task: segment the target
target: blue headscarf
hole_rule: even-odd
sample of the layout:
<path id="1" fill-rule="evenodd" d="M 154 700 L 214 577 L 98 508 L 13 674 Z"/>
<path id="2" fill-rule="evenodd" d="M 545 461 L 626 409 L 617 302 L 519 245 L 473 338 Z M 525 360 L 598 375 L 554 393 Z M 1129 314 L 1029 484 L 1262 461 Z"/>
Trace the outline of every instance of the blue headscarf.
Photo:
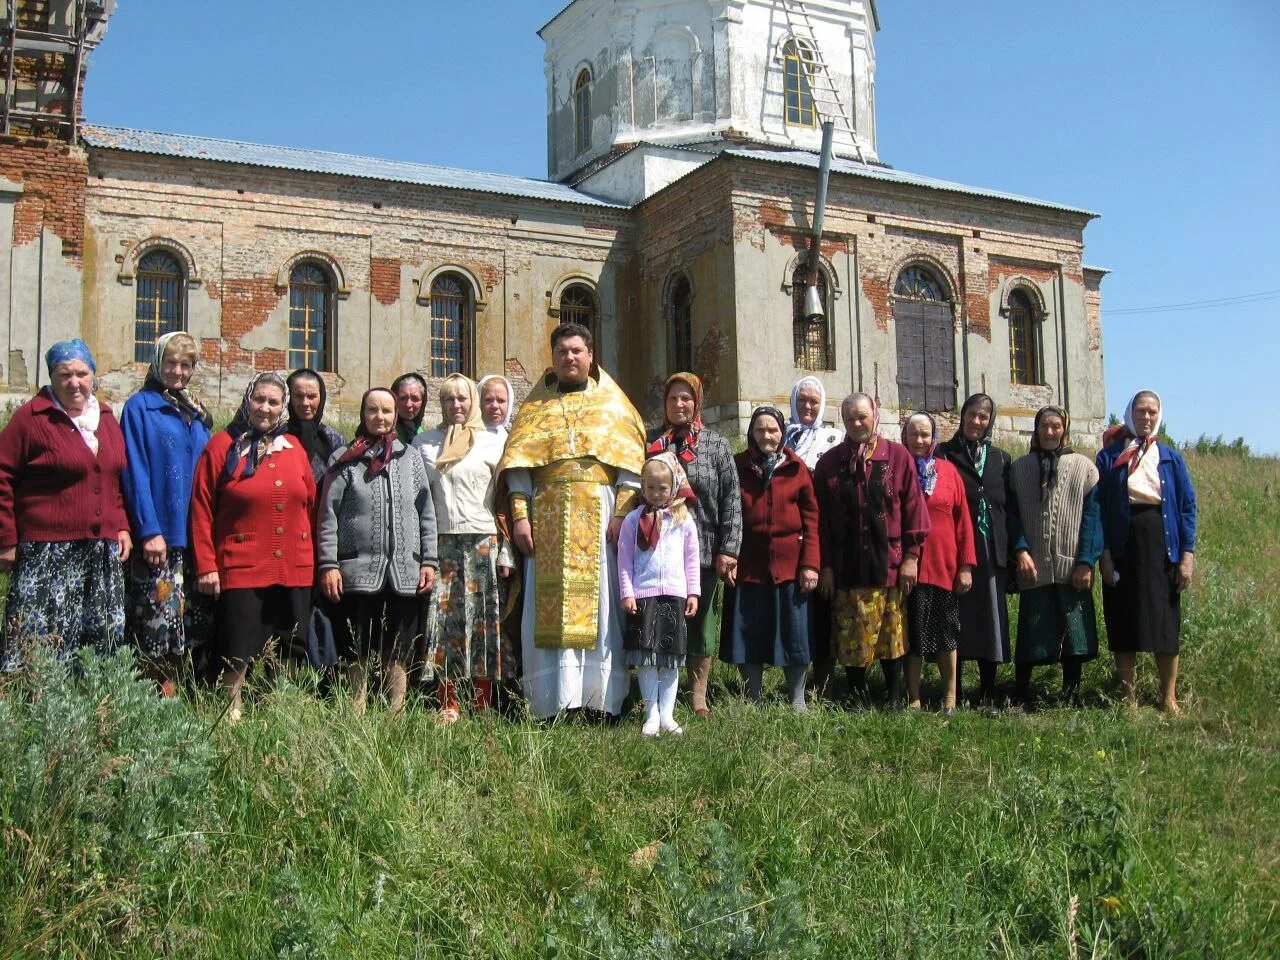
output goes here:
<path id="1" fill-rule="evenodd" d="M 929 421 L 931 431 L 932 443 L 928 454 L 923 457 L 915 456 L 917 476 L 921 491 L 927 496 L 931 496 L 936 486 L 937 480 L 937 470 L 935 456 L 938 444 L 938 433 L 936 421 L 928 412 L 916 412 L 907 418 L 902 427 L 902 439 L 905 444 L 907 431 L 912 421 L 919 416 Z"/>
<path id="2" fill-rule="evenodd" d="M 92 371 L 96 374 L 96 365 L 92 354 L 86 343 L 78 338 L 55 342 L 48 350 L 45 355 L 47 371 L 51 378 L 55 369 L 60 365 L 69 361 L 80 360 L 86 363 Z"/>

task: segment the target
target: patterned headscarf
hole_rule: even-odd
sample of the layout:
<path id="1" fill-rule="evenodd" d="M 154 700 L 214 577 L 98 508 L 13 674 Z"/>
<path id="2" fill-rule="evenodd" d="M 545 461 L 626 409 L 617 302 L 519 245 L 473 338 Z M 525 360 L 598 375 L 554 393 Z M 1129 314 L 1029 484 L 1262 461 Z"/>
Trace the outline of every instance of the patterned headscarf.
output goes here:
<path id="1" fill-rule="evenodd" d="M 364 422 L 364 410 L 368 397 L 375 393 L 385 393 L 391 396 L 394 404 L 397 395 L 391 390 L 384 387 L 373 387 L 363 392 L 360 403 L 360 423 L 357 429 L 355 439 L 329 468 L 330 471 L 336 471 L 346 464 L 361 458 L 368 452 L 372 453 L 366 472 L 366 479 L 371 480 L 384 470 L 391 459 L 397 434 L 395 428 L 386 434 L 375 437 L 367 429 Z"/>
<path id="2" fill-rule="evenodd" d="M 758 419 L 763 416 L 769 416 L 776 420 L 780 431 L 785 431 L 785 423 L 782 412 L 772 405 L 762 405 L 754 408 L 749 421 L 747 435 L 747 444 L 752 469 L 755 474 L 767 483 L 778 465 L 784 460 L 786 455 L 784 446 L 781 442 L 773 453 L 766 453 L 759 448 L 754 433 L 754 428 Z"/>
<path id="3" fill-rule="evenodd" d="M 671 475 L 671 499 L 666 505 L 656 507 L 644 501 L 638 527 L 637 544 L 642 550 L 652 550 L 657 544 L 661 535 L 662 513 L 663 509 L 672 509 L 685 502 L 694 500 L 697 496 L 692 489 L 682 464 L 677 456 L 670 451 L 663 451 L 648 459 L 645 465 L 646 469 L 649 462 L 657 462 L 666 466 Z"/>
<path id="4" fill-rule="evenodd" d="M 184 331 L 172 331 L 157 338 L 154 347 L 153 355 L 144 384 L 144 388 L 160 392 L 168 404 L 178 411 L 188 425 L 197 420 L 203 423 L 206 429 L 212 428 L 212 416 L 196 397 L 185 388 L 171 389 L 164 386 L 162 375 L 162 367 L 165 354 L 175 339 L 183 338 L 195 346 L 194 338 Z"/>
<path id="5" fill-rule="evenodd" d="M 670 376 L 665 382 L 663 391 L 664 407 L 664 431 L 648 446 L 648 454 L 653 455 L 671 448 L 683 463 L 691 463 L 696 457 L 696 448 L 699 436 L 704 426 L 701 417 L 703 405 L 704 393 L 701 381 L 696 375 L 688 372 L 680 372 Z M 665 401 L 672 387 L 677 383 L 682 383 L 690 389 L 694 397 L 694 412 L 691 421 L 687 424 L 675 426 L 665 420 Z"/>
<path id="6" fill-rule="evenodd" d="M 1163 401 L 1154 390 L 1144 389 L 1139 391 L 1130 399 L 1125 412 L 1123 426 L 1118 425 L 1107 430 L 1102 437 L 1104 446 L 1123 438 L 1126 442 L 1126 446 L 1114 463 L 1113 469 L 1132 468 L 1156 441 L 1163 421 Z M 1139 398 L 1147 395 L 1155 398 L 1159 411 L 1155 424 L 1149 436 L 1145 438 L 1139 438 L 1134 417 L 1134 408 Z"/>
<path id="7" fill-rule="evenodd" d="M 242 444 L 248 444 L 242 478 L 246 479 L 254 475 L 260 461 L 269 454 L 273 440 L 286 432 L 289 422 L 287 380 L 277 372 L 264 372 L 256 375 L 246 387 L 240 408 L 227 430 L 231 434 L 233 441 L 228 451 L 225 466 L 225 475 L 229 478 L 233 476 L 241 458 L 240 448 Z M 282 393 L 281 413 L 275 423 L 265 430 L 260 430 L 252 426 L 249 415 L 250 401 L 256 389 L 265 383 L 278 386 Z"/>
<path id="8" fill-rule="evenodd" d="M 937 471 L 935 454 L 938 446 L 938 431 L 936 421 L 929 413 L 921 411 L 911 414 L 904 422 L 902 428 L 902 440 L 905 445 L 907 441 L 907 434 L 912 421 L 918 418 L 922 418 L 929 422 L 932 442 L 928 453 L 924 456 L 914 456 L 919 484 L 921 489 L 925 496 L 931 496 L 936 487 L 937 479 Z"/>
<path id="9" fill-rule="evenodd" d="M 1070 438 L 1070 416 L 1064 409 L 1055 405 L 1046 405 L 1039 410 L 1035 417 L 1032 436 L 1029 449 L 1033 453 L 1037 455 L 1039 462 L 1041 495 L 1056 482 L 1058 461 L 1063 455 L 1071 453 Z M 1055 416 L 1062 420 L 1064 429 L 1060 444 L 1053 450 L 1044 450 L 1040 443 L 1039 428 L 1042 418 L 1047 415 Z"/>
<path id="10" fill-rule="evenodd" d="M 975 471 L 980 478 L 984 472 L 996 420 L 996 407 L 991 397 L 984 393 L 976 393 L 967 398 L 962 406 L 960 414 L 960 424 L 957 433 L 965 453 L 969 456 Z M 964 420 L 967 409 L 978 403 L 987 403 L 992 413 L 984 435 L 976 441 L 971 441 L 964 435 Z M 986 538 L 990 538 L 992 527 L 990 505 L 985 495 L 979 494 L 977 506 L 977 522 L 978 532 Z"/>
<path id="11" fill-rule="evenodd" d="M 441 427 L 445 430 L 445 435 L 439 456 L 436 461 L 436 465 L 442 472 L 465 457 L 475 443 L 476 434 L 484 429 L 477 386 L 471 379 L 460 373 L 455 373 L 446 378 L 440 386 L 439 397 L 443 413 L 446 388 L 461 385 L 470 401 L 470 407 L 465 421 L 461 424 L 447 424 L 442 421 Z"/>
<path id="12" fill-rule="evenodd" d="M 96 373 L 96 365 L 92 353 L 87 345 L 82 339 L 75 338 L 54 343 L 45 354 L 47 372 L 51 378 L 56 367 L 64 363 L 75 360 L 80 360 L 86 363 L 92 372 Z"/>
<path id="13" fill-rule="evenodd" d="M 502 383 L 506 388 L 508 399 L 507 409 L 504 420 L 501 424 L 492 427 L 486 426 L 486 430 L 493 433 L 504 433 L 509 432 L 510 425 L 514 415 L 515 405 L 515 396 L 513 388 L 510 382 L 505 376 L 491 374 L 483 377 L 477 384 L 477 394 L 482 397 L 486 384 L 492 381 Z"/>

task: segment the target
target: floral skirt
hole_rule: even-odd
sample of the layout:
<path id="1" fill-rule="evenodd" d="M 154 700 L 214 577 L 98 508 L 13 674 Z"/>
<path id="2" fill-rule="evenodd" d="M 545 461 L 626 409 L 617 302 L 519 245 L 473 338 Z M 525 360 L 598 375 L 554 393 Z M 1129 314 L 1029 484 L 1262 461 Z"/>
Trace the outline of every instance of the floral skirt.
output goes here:
<path id="1" fill-rule="evenodd" d="M 124 574 L 116 541 L 99 539 L 53 542 L 19 542 L 16 561 L 11 577 L 0 654 L 0 670 L 12 671 L 21 665 L 25 646 L 35 641 L 52 645 L 60 659 L 70 659 L 80 647 L 90 646 L 103 653 L 112 650 L 124 640 L 125 598 Z"/>
<path id="2" fill-rule="evenodd" d="M 901 588 L 866 588 L 837 589 L 833 604 L 834 643 L 837 662 L 846 667 L 867 668 L 877 659 L 888 660 L 900 658 L 907 653 L 903 594 Z"/>
<path id="3" fill-rule="evenodd" d="M 498 548 L 497 537 L 491 534 L 448 534 L 439 536 L 439 567 L 437 579 L 428 604 L 426 631 L 426 673 L 447 680 L 475 678 L 501 679 L 518 676 L 519 665 L 512 646 L 504 643 L 500 625 L 502 600 L 496 566 Z"/>
<path id="4" fill-rule="evenodd" d="M 154 658 L 179 657 L 202 645 L 210 638 L 213 622 L 211 601 L 193 590 L 196 578 L 188 549 L 169 547 L 165 565 L 157 570 L 149 568 L 138 550 L 128 565 L 126 581 L 128 592 L 128 638 L 143 656 Z"/>

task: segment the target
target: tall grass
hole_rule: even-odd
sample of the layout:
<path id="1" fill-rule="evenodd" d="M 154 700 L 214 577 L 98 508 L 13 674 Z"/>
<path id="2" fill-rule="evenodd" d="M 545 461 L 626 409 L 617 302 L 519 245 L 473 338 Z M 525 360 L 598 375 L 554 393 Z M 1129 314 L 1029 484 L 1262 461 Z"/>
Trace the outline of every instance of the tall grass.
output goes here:
<path id="1" fill-rule="evenodd" d="M 48 662 L 0 686 L 0 956 L 745 958 L 750 957 L 1173 957 L 1280 957 L 1280 728 L 1274 702 L 1280 683 L 1280 605 L 1272 585 L 1280 571 L 1280 464 L 1225 456 L 1191 459 L 1203 507 L 1196 583 L 1184 607 L 1184 718 L 1114 708 L 1106 655 L 1085 674 L 1098 706 L 992 720 L 967 710 L 954 717 L 818 709 L 796 717 L 777 694 L 763 710 L 745 706 L 727 669 L 715 673 L 716 714 L 678 739 L 643 740 L 634 721 L 617 728 L 514 722 L 483 715 L 443 729 L 424 708 L 398 718 L 316 698 L 304 678 L 283 677 L 258 689 L 241 725 L 226 727 L 213 694 L 160 702 L 134 676 L 128 658 L 88 659 L 71 672 Z"/>

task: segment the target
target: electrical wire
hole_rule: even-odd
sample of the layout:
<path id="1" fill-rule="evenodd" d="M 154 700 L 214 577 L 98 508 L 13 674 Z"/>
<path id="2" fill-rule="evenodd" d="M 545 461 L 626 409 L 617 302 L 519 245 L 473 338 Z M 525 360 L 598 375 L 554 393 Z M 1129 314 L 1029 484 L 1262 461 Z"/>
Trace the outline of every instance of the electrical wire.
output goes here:
<path id="1" fill-rule="evenodd" d="M 1280 298 L 1280 289 L 1232 297 L 1143 307 L 1108 309 L 1104 308 L 1104 314 L 1109 316 L 1126 315 L 1160 312 L 1171 312 L 1206 309 L 1228 306 L 1236 306 L 1264 302 Z"/>

